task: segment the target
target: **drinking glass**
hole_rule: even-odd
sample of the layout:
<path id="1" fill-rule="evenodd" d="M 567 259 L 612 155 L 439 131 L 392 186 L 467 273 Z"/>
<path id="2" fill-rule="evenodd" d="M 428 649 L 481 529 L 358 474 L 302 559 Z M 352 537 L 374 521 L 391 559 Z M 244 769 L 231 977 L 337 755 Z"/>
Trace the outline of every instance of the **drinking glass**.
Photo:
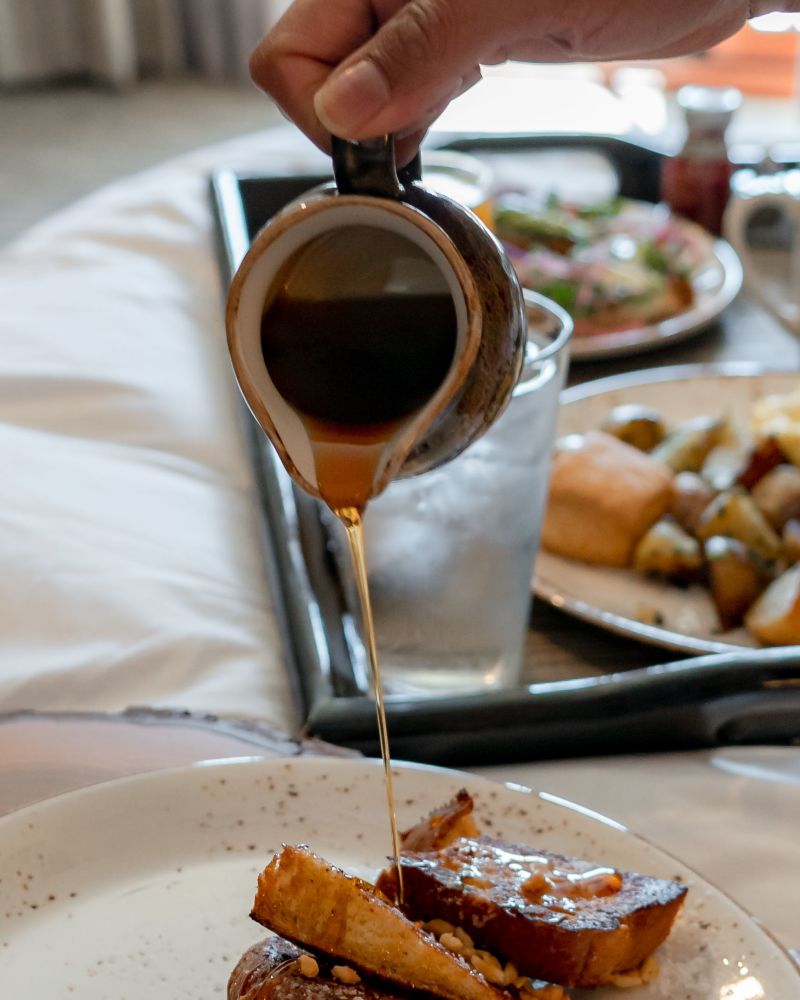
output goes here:
<path id="1" fill-rule="evenodd" d="M 525 291 L 530 326 L 525 364 L 509 406 L 488 431 L 455 459 L 418 476 L 396 481 L 368 506 L 365 518 L 368 571 L 384 685 L 387 695 L 415 696 L 471 692 L 519 683 L 529 611 L 532 575 L 546 495 L 559 395 L 567 367 L 571 319 L 561 308 L 541 296 Z M 346 558 L 339 561 L 346 579 L 349 572 Z"/>
<path id="2" fill-rule="evenodd" d="M 800 170 L 795 169 L 775 174 L 759 175 L 750 169 L 736 172 L 731 183 L 731 197 L 724 218 L 724 233 L 742 260 L 746 287 L 752 295 L 795 335 L 800 335 Z M 749 223 L 758 210 L 767 210 L 782 222 L 787 244 L 784 248 L 753 250 L 748 237 Z"/>

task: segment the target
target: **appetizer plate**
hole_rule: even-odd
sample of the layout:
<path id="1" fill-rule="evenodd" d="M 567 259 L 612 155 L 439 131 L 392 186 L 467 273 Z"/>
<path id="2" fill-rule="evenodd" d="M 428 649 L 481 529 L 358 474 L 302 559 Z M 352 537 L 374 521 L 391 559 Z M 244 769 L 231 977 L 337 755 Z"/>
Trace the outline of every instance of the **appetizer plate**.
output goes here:
<path id="1" fill-rule="evenodd" d="M 259 870 L 282 842 L 305 842 L 326 858 L 361 876 L 372 877 L 385 860 L 389 842 L 381 762 L 306 757 L 267 761 L 241 760 L 201 765 L 129 778 L 62 796 L 15 813 L 0 822 L 0 856 L 4 857 L 0 914 L 0 966 L 3 996 L 92 1000 L 170 1000 L 225 997 L 227 977 L 242 952 L 265 933 L 247 918 Z M 588 857 L 614 866 L 687 881 L 689 888 L 686 906 L 666 944 L 659 951 L 660 977 L 652 983 L 625 991 L 629 1000 L 785 1000 L 800 995 L 800 972 L 780 946 L 731 900 L 675 860 L 612 821 L 555 797 L 465 774 L 410 765 L 395 767 L 400 826 L 407 826 L 466 786 L 476 798 L 479 822 L 497 836 L 528 841 L 542 848 Z M 615 988 L 574 995 L 604 1000 L 621 996 Z"/>
<path id="2" fill-rule="evenodd" d="M 684 589 L 652 581 L 630 570 L 620 570 L 579 563 L 542 550 L 537 557 L 533 585 L 535 595 L 556 607 L 607 630 L 662 647 L 688 653 L 730 652 L 759 645 L 744 628 L 721 633 L 709 593 L 699 585 Z M 557 431 L 559 436 L 598 428 L 613 406 L 625 403 L 645 404 L 660 411 L 669 425 L 702 414 L 725 414 L 735 426 L 747 428 L 753 403 L 767 394 L 788 392 L 800 383 L 800 376 L 790 371 L 765 373 L 746 365 L 672 367 L 611 377 L 567 390 L 563 395 Z"/>
<path id="3" fill-rule="evenodd" d="M 705 259 L 697 268 L 692 280 L 695 297 L 691 308 L 653 324 L 622 330 L 573 337 L 570 354 L 573 361 L 595 361 L 617 356 L 631 355 L 668 346 L 700 333 L 717 319 L 724 309 L 732 303 L 742 286 L 743 274 L 741 263 L 735 251 L 726 241 L 709 237 Z"/>

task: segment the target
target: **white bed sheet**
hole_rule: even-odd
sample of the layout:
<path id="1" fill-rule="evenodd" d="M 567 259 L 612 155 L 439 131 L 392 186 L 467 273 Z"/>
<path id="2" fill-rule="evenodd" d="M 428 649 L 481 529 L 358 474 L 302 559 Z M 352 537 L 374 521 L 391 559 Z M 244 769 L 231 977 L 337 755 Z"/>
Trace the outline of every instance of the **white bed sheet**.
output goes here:
<path id="1" fill-rule="evenodd" d="M 207 181 L 211 169 L 224 166 L 279 172 L 320 167 L 321 157 L 291 129 L 281 127 L 201 151 L 110 186 L 34 228 L 0 255 L 0 712 L 21 709 L 116 711 L 137 704 L 260 718 L 289 729 L 296 720 L 258 541 L 254 486 L 239 425 L 238 401 L 224 341 L 223 292 L 216 268 Z"/>

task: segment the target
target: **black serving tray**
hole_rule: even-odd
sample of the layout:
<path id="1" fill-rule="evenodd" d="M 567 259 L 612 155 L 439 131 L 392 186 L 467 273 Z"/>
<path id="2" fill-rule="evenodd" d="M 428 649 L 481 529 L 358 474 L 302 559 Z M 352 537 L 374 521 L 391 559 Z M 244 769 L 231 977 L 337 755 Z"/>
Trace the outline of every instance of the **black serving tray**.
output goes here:
<path id="1" fill-rule="evenodd" d="M 588 676 L 575 676 L 475 694 L 440 697 L 389 697 L 386 710 L 394 755 L 405 759 L 462 766 L 531 759 L 703 747 L 728 744 L 800 741 L 800 648 L 791 648 L 705 656 L 625 670 L 615 668 Z M 242 405 L 242 429 L 248 443 L 260 499 L 264 556 L 280 621 L 287 664 L 306 733 L 371 754 L 379 753 L 374 704 L 369 698 L 363 646 L 340 579 L 320 504 L 294 486 L 265 435 Z M 308 189 L 331 178 L 323 175 L 257 176 L 221 171 L 211 178 L 212 203 L 217 224 L 220 269 L 226 285 L 256 233 L 283 206 Z M 549 148 L 601 152 L 616 170 L 622 195 L 656 201 L 662 150 L 630 140 L 604 136 L 549 135 L 451 138 L 446 147 L 474 153 L 528 152 Z M 597 646 L 613 640 L 595 629 Z M 576 623 L 575 630 L 592 627 Z"/>

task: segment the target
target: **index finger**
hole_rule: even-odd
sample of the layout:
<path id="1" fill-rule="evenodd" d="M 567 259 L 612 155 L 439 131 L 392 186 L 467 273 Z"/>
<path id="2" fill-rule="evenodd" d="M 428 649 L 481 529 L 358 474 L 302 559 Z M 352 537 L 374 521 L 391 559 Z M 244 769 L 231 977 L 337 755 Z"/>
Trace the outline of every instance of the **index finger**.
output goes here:
<path id="1" fill-rule="evenodd" d="M 314 96 L 335 67 L 369 39 L 382 21 L 403 4 L 400 0 L 340 0 L 296 0 L 253 52 L 250 62 L 250 71 L 254 82 L 272 97 L 288 117 L 292 119 L 313 142 L 326 151 L 330 150 L 330 135 L 320 122 L 314 110 Z"/>

